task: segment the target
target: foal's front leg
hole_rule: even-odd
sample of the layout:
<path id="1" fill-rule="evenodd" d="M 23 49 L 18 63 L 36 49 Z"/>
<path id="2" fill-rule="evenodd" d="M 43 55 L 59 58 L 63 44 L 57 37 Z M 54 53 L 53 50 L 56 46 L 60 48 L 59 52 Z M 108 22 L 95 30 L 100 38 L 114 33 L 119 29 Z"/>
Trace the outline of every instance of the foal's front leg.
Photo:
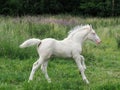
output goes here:
<path id="1" fill-rule="evenodd" d="M 85 60 L 83 56 L 81 55 L 80 54 L 81 58 L 81 63 L 85 71 L 86 68 L 85 61 Z"/>
<path id="2" fill-rule="evenodd" d="M 81 63 L 81 59 L 82 59 L 80 55 L 76 55 L 73 57 L 77 65 L 79 70 L 80 70 L 82 77 L 83 80 L 88 84 L 89 84 L 89 82 L 84 73 L 84 69 Z"/>

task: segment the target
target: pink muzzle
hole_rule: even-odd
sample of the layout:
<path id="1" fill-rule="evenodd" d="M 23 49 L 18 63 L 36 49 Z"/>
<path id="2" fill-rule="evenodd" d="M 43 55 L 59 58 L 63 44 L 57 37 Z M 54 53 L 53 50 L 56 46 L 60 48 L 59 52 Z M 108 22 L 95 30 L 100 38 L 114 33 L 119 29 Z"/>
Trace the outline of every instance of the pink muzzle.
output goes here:
<path id="1" fill-rule="evenodd" d="M 101 40 L 96 40 L 96 43 L 99 44 L 101 43 Z"/>

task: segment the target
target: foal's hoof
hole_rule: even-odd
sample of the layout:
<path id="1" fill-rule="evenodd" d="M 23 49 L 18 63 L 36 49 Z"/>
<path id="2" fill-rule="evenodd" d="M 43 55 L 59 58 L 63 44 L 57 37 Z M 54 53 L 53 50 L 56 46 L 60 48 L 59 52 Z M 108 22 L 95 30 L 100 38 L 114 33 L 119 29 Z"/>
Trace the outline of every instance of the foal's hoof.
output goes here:
<path id="1" fill-rule="evenodd" d="M 86 79 L 84 79 L 84 82 L 87 84 L 89 84 L 89 81 Z"/>
<path id="2" fill-rule="evenodd" d="M 89 81 L 87 79 L 86 84 L 89 84 Z"/>

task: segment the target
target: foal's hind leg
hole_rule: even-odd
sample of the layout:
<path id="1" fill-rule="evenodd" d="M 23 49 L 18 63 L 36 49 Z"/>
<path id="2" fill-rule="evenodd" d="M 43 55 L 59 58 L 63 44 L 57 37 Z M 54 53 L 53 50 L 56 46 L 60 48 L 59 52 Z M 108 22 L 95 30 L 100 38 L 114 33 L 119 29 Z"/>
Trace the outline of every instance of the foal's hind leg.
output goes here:
<path id="1" fill-rule="evenodd" d="M 49 77 L 47 72 L 48 60 L 46 61 L 41 65 L 41 69 L 43 73 L 44 75 L 45 73 L 45 77 L 49 83 L 51 83 L 51 79 Z"/>
<path id="2" fill-rule="evenodd" d="M 33 65 L 32 70 L 29 77 L 29 81 L 34 79 L 33 78 L 35 72 L 44 61 L 44 59 L 43 58 L 39 58 Z"/>

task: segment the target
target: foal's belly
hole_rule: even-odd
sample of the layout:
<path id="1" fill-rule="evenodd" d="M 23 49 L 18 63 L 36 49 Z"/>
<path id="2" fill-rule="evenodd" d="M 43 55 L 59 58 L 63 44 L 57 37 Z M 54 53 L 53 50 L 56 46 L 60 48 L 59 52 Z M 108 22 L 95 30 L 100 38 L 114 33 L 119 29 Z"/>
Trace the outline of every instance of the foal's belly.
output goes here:
<path id="1" fill-rule="evenodd" d="M 61 57 L 68 58 L 69 58 L 73 55 L 71 54 L 73 53 L 64 51 L 58 50 L 60 51 L 55 51 L 53 54 L 53 56 Z"/>

